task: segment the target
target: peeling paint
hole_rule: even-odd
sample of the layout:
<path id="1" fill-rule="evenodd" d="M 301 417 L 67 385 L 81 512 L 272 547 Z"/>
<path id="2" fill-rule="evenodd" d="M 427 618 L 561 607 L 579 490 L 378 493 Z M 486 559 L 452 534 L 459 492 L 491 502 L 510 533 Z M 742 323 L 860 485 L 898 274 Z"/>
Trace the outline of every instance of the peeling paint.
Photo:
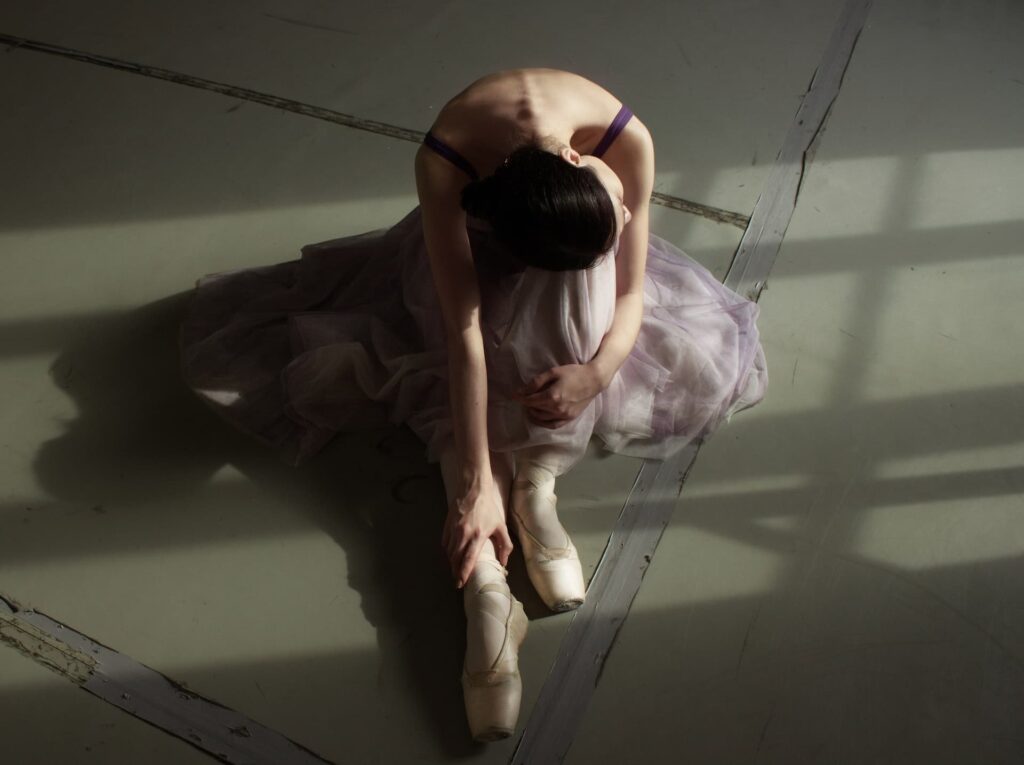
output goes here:
<path id="1" fill-rule="evenodd" d="M 66 678 L 87 692 L 225 762 L 253 765 L 322 765 L 330 762 L 298 743 L 219 703 L 188 690 L 184 685 L 112 649 L 34 609 L 23 609 L 10 597 L 0 598 L 0 643 L 10 646 L 35 662 Z"/>
<path id="2" fill-rule="evenodd" d="M 731 225 L 744 229 L 749 225 L 750 217 L 742 214 L 698 203 L 653 191 L 650 202 L 684 212 L 694 214 L 715 222 Z"/>
<path id="3" fill-rule="evenodd" d="M 11 596 L 0 593 L 0 613 L 15 613 L 19 611 L 26 610 L 26 606 L 25 606 L 14 599 Z"/>
<path id="4" fill-rule="evenodd" d="M 13 648 L 37 663 L 77 684 L 82 684 L 89 678 L 96 666 L 96 661 L 86 654 L 73 648 L 36 627 L 20 619 L 16 616 L 0 613 L 0 641 Z"/>

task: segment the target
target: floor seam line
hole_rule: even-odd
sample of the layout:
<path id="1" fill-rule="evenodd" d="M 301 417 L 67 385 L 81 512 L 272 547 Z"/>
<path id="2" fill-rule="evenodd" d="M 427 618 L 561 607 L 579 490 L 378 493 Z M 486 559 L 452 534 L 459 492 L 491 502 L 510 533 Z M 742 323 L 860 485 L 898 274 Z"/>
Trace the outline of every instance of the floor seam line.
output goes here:
<path id="1" fill-rule="evenodd" d="M 234 86 L 166 69 L 141 64 L 0 33 L 0 44 L 11 45 L 5 52 L 23 49 L 60 56 L 94 65 L 101 66 L 204 90 L 306 116 L 383 136 L 421 144 L 427 132 L 409 129 L 378 121 L 371 120 L 238 86 Z M 702 217 L 713 222 L 744 228 L 749 224 L 749 216 L 658 192 L 653 192 L 650 202 L 667 208 Z"/>

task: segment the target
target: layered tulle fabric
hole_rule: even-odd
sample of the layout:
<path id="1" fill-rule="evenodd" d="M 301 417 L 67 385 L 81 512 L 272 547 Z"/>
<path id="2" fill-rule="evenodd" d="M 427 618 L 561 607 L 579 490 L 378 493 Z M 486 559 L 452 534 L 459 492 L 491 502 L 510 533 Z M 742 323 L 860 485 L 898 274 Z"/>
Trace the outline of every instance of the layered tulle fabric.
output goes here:
<path id="1" fill-rule="evenodd" d="M 424 242 L 419 206 L 393 227 L 303 246 L 300 258 L 273 265 L 211 274 L 198 280 L 180 332 L 182 374 L 189 387 L 234 426 L 279 451 L 285 461 L 298 466 L 318 452 L 339 432 L 404 422 L 425 442 L 428 462 L 439 462 L 442 451 L 454 445 L 444 321 Z M 487 223 L 470 216 L 467 227 L 481 293 L 481 323 L 488 378 L 487 426 L 490 449 L 501 452 L 537 446 L 557 476 L 580 460 L 595 433 L 611 452 L 664 459 L 698 437 L 705 437 L 733 412 L 757 403 L 764 395 L 768 376 L 756 326 L 757 305 L 735 294 L 679 249 L 654 234 L 649 235 L 642 322 L 635 346 L 609 385 L 576 420 L 556 429 L 535 425 L 510 394 L 538 374 L 556 366 L 590 362 L 612 324 L 615 305 L 615 250 L 609 251 L 592 270 L 553 272 L 526 266 L 495 238 Z"/>

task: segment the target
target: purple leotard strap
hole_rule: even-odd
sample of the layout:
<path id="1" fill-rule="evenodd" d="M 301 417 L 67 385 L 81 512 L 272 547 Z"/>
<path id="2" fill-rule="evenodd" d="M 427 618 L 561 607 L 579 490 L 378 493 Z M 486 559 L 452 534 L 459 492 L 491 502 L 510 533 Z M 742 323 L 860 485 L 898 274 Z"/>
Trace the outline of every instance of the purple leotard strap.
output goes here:
<path id="1" fill-rule="evenodd" d="M 473 180 L 480 180 L 476 171 L 470 163 L 453 149 L 435 137 L 428 131 L 424 139 L 423 143 L 433 149 L 470 175 Z"/>
<path id="2" fill-rule="evenodd" d="M 427 131 L 423 143 L 428 146 L 460 168 L 474 180 L 479 180 L 479 176 L 472 164 L 457 152 Z M 631 111 L 624 103 L 599 143 L 592 153 L 593 156 L 601 157 L 633 116 Z"/>
<path id="3" fill-rule="evenodd" d="M 629 121 L 633 114 L 627 106 L 623 104 L 613 121 L 606 131 L 598 145 L 592 153 L 593 156 L 601 157 L 607 149 Z"/>

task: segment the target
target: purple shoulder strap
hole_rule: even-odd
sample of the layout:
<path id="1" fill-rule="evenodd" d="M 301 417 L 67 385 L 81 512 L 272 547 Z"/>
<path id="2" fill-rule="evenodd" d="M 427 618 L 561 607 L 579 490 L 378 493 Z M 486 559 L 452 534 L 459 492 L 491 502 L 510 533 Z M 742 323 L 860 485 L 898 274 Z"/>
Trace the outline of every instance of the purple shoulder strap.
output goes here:
<path id="1" fill-rule="evenodd" d="M 435 137 L 428 131 L 425 136 L 423 143 L 436 151 L 468 174 L 475 181 L 480 179 L 475 169 L 467 160 L 450 147 Z"/>
<path id="2" fill-rule="evenodd" d="M 601 157 L 617 136 L 622 131 L 633 115 L 629 108 L 624 103 L 613 121 L 606 131 L 598 145 L 592 153 L 593 156 Z"/>
<path id="3" fill-rule="evenodd" d="M 471 163 L 450 147 L 435 137 L 429 130 L 425 135 L 423 143 L 443 156 L 464 171 L 474 180 L 479 180 L 479 175 Z M 592 153 L 593 156 L 601 157 L 633 116 L 631 111 L 624 103 L 599 143 Z"/>

